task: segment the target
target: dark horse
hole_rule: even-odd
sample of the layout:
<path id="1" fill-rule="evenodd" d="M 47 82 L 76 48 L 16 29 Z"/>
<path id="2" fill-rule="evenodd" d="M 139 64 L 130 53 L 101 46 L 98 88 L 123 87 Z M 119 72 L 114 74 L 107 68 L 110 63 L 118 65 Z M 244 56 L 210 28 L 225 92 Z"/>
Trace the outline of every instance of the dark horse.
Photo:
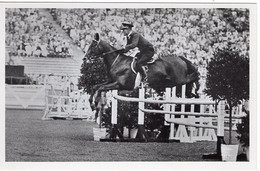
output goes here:
<path id="1" fill-rule="evenodd" d="M 132 90 L 134 89 L 136 74 L 132 71 L 131 66 L 133 59 L 132 57 L 117 53 L 117 49 L 116 49 L 104 41 L 100 40 L 99 34 L 96 33 L 92 42 L 85 56 L 85 58 L 91 59 L 99 57 L 103 57 L 108 70 L 108 75 L 109 79 L 105 83 L 94 86 L 93 91 L 91 95 L 90 101 L 92 102 L 93 95 L 97 91 L 99 95 L 101 91 L 116 89 L 121 90 Z M 147 74 L 148 78 L 148 85 L 152 88 L 158 92 L 164 91 L 166 87 L 172 87 L 181 85 L 186 84 L 186 96 L 191 96 L 192 88 L 194 82 L 198 84 L 199 76 L 197 71 L 190 61 L 183 57 L 173 56 L 169 55 L 159 59 L 154 62 L 155 63 L 148 64 L 148 70 Z"/>

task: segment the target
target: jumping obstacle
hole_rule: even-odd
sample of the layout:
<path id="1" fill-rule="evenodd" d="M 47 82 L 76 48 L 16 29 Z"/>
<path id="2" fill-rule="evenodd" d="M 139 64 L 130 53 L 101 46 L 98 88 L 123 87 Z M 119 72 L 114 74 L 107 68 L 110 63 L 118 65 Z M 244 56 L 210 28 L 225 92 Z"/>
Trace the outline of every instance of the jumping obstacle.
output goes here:
<path id="1" fill-rule="evenodd" d="M 176 92 L 176 87 L 172 88 L 166 88 L 165 96 L 164 100 L 145 99 L 145 89 L 143 88 L 139 89 L 139 98 L 135 98 L 122 96 L 119 96 L 117 90 L 112 90 L 112 114 L 111 121 L 113 133 L 110 138 L 116 138 L 116 134 L 120 139 L 124 139 L 120 132 L 116 130 L 117 128 L 117 112 L 118 100 L 129 102 L 138 102 L 138 132 L 142 134 L 137 138 L 144 138 L 147 142 L 149 138 L 146 134 L 144 130 L 144 114 L 154 113 L 161 114 L 165 115 L 165 125 L 170 126 L 170 130 L 169 141 L 190 142 L 190 143 L 198 141 L 218 141 L 218 137 L 224 137 L 224 130 L 229 130 L 229 128 L 224 127 L 225 118 L 229 117 L 225 110 L 225 105 L 224 101 L 220 101 L 217 107 L 216 102 L 206 97 L 198 98 L 186 98 L 185 95 L 186 86 L 183 84 L 182 89 L 181 97 L 177 97 Z M 164 110 L 150 110 L 144 108 L 145 103 L 149 103 L 164 104 Z M 239 119 L 245 115 L 234 116 L 233 119 Z M 180 107 L 179 111 L 176 110 L 178 105 Z M 185 109 L 189 106 L 189 110 Z"/>
<path id="2" fill-rule="evenodd" d="M 225 143 L 224 140 L 224 131 L 230 129 L 224 127 L 225 118 L 230 117 L 226 114 L 225 107 L 225 102 L 221 99 L 216 107 L 216 102 L 207 98 L 201 99 L 189 99 L 185 98 L 185 85 L 183 85 L 181 98 L 176 98 L 176 88 L 166 88 L 165 100 L 161 100 L 145 99 L 145 89 L 143 88 L 139 89 L 139 98 L 135 98 L 122 96 L 119 96 L 117 90 L 112 90 L 112 114 L 111 119 L 112 129 L 112 134 L 110 134 L 110 139 L 115 142 L 118 136 L 121 141 L 124 141 L 123 135 L 120 132 L 117 127 L 117 114 L 118 100 L 130 102 L 138 102 L 138 129 L 139 135 L 138 139 L 144 138 L 144 141 L 149 141 L 149 138 L 146 134 L 144 130 L 144 114 L 154 113 L 161 114 L 165 115 L 165 125 L 170 125 L 170 131 L 169 140 L 178 140 L 181 142 L 210 141 L 217 141 L 216 153 L 202 155 L 204 159 L 221 159 L 221 144 Z M 164 110 L 155 110 L 145 109 L 145 103 L 151 103 L 164 104 Z M 181 105 L 181 110 L 177 112 L 176 107 L 177 105 Z M 199 112 L 195 111 L 195 106 L 199 104 Z M 234 119 L 242 119 L 240 118 L 246 115 L 242 115 L 232 118 Z M 190 106 L 190 110 L 187 112 L 185 108 L 187 105 Z M 212 118 L 216 118 L 214 123 Z"/>
<path id="3" fill-rule="evenodd" d="M 170 131 L 169 140 L 178 140 L 181 142 L 185 142 L 208 141 L 217 141 L 217 137 L 216 133 L 214 129 L 217 129 L 217 126 L 213 126 L 212 117 L 217 117 L 217 114 L 214 109 L 215 102 L 208 98 L 190 99 L 185 98 L 186 90 L 186 85 L 182 85 L 182 93 L 180 98 L 176 97 L 176 87 L 170 88 L 166 88 L 166 100 L 172 100 L 176 99 L 180 100 L 184 100 L 187 102 L 181 103 L 181 111 L 176 111 L 176 104 L 165 104 L 165 113 L 168 113 L 165 117 L 166 122 L 170 124 Z M 189 111 L 186 111 L 187 103 L 189 103 L 191 102 Z M 198 109 L 195 112 L 195 104 Z"/>
<path id="4" fill-rule="evenodd" d="M 48 120 L 52 118 L 67 119 L 82 119 L 90 121 L 94 121 L 94 114 L 91 109 L 88 99 L 89 97 L 81 91 L 70 91 L 69 87 L 65 87 L 50 85 L 46 85 L 45 100 L 45 112 L 42 118 L 42 120 Z"/>
<path id="5" fill-rule="evenodd" d="M 74 91 L 70 93 L 69 108 L 70 109 L 69 113 L 69 117 L 72 118 L 85 119 L 89 121 L 95 121 L 95 118 L 94 113 L 91 109 L 89 101 L 89 95 L 83 92 L 82 90 L 77 90 L 79 91 Z"/>
<path id="6" fill-rule="evenodd" d="M 113 127 L 116 128 L 117 122 L 117 106 L 118 100 L 130 102 L 138 102 L 139 109 L 138 112 L 138 132 L 140 132 L 145 140 L 149 141 L 147 136 L 144 130 L 144 114 L 154 113 L 161 114 L 165 115 L 165 125 L 170 125 L 170 132 L 169 141 L 174 140 L 182 142 L 208 141 L 217 141 L 217 136 L 214 129 L 217 129 L 218 127 L 212 125 L 212 117 L 218 117 L 217 112 L 213 113 L 214 109 L 215 102 L 211 100 L 207 99 L 189 99 L 185 98 L 185 84 L 182 87 L 182 94 L 181 98 L 176 98 L 176 88 L 166 88 L 165 100 L 161 100 L 145 99 L 145 88 L 139 89 L 139 98 L 132 98 L 121 96 L 119 96 L 117 90 L 112 90 L 112 115 L 111 122 Z M 150 110 L 144 108 L 145 103 L 155 103 L 164 105 L 164 110 Z M 194 109 L 195 104 L 200 106 L 200 110 L 195 113 Z M 181 106 L 181 111 L 175 111 L 177 105 Z M 190 106 L 190 111 L 185 111 L 185 107 Z M 207 110 L 204 108 L 208 108 L 207 112 L 204 112 Z M 113 138 L 116 136 L 112 136 Z"/>

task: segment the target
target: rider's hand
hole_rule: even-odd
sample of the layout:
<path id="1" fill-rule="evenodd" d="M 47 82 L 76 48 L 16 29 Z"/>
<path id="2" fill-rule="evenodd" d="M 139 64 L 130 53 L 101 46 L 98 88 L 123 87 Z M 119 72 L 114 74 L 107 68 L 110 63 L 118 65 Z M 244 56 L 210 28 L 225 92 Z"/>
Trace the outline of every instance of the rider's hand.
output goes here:
<path id="1" fill-rule="evenodd" d="M 120 49 L 118 51 L 119 54 L 122 54 L 126 52 L 126 49 L 124 48 Z"/>

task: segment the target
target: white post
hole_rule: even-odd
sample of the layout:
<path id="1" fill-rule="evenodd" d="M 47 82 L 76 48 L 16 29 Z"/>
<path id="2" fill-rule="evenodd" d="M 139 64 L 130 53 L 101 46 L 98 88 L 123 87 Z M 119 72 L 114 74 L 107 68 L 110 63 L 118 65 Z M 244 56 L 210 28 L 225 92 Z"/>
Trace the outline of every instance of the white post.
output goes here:
<path id="1" fill-rule="evenodd" d="M 112 112 L 111 120 L 111 124 L 117 124 L 117 111 L 118 103 L 117 99 L 116 99 L 112 97 L 111 102 L 112 100 L 112 109 L 111 114 Z M 112 90 L 112 96 L 114 96 L 118 94 L 118 90 Z"/>
<path id="2" fill-rule="evenodd" d="M 174 138 L 175 128 L 174 130 L 175 125 L 176 124 L 172 123 L 170 125 L 170 132 L 169 139 L 174 139 Z M 176 98 L 176 87 L 173 87 L 171 93 L 170 98 L 172 99 Z M 171 107 L 171 111 L 174 112 L 175 112 L 175 110 L 176 104 L 172 104 Z M 173 119 L 175 118 L 175 115 L 170 115 L 170 118 Z"/>
<path id="3" fill-rule="evenodd" d="M 57 107 L 58 117 L 61 117 L 62 115 L 61 109 L 62 107 L 61 102 L 62 104 L 61 99 L 61 97 L 58 97 L 57 102 Z"/>
<path id="4" fill-rule="evenodd" d="M 190 141 L 192 142 L 196 141 L 195 138 L 197 136 L 194 136 L 194 131 L 195 133 L 196 128 L 191 126 L 190 129 Z M 188 116 L 189 123 L 196 124 L 196 123 L 195 120 L 196 122 L 195 116 Z M 190 112 L 193 113 L 194 113 L 194 107 L 195 107 L 193 103 L 190 107 L 191 107 Z"/>
<path id="5" fill-rule="evenodd" d="M 166 90 L 165 94 L 166 92 L 165 97 L 166 99 L 164 100 L 171 100 L 171 88 L 166 88 Z M 163 110 L 168 111 L 172 110 L 171 109 L 170 110 L 171 106 L 170 104 L 165 104 L 165 109 Z M 165 114 L 165 120 L 168 120 L 170 119 L 170 114 Z M 164 124 L 164 125 L 168 125 L 170 124 L 165 121 Z"/>
<path id="6" fill-rule="evenodd" d="M 203 137 L 203 128 L 198 128 L 198 136 L 201 138 Z M 204 105 L 200 105 L 200 113 L 205 113 L 205 108 L 204 108 L 205 106 Z M 200 119 L 200 121 L 199 124 L 203 124 L 204 117 L 203 119 Z M 202 118 L 202 117 L 201 117 Z"/>
<path id="7" fill-rule="evenodd" d="M 182 94 L 181 98 L 184 99 L 185 99 L 186 89 L 186 85 L 183 85 L 182 88 Z M 182 104 L 181 107 L 181 112 L 185 112 L 185 104 Z M 181 118 L 184 118 L 184 115 L 181 115 Z"/>
<path id="8" fill-rule="evenodd" d="M 48 98 L 49 92 L 47 88 L 46 89 L 46 84 L 45 86 L 45 110 L 44 114 L 42 118 L 42 120 L 47 120 L 48 117 L 47 116 L 50 111 L 48 110 L 50 110 L 49 103 L 49 96 Z"/>
<path id="9" fill-rule="evenodd" d="M 183 85 L 182 88 L 182 94 L 181 98 L 184 99 L 185 99 L 186 89 L 186 85 Z M 185 104 L 182 104 L 181 107 L 181 111 L 184 112 L 185 112 Z M 182 119 L 184 117 L 182 114 Z"/>
<path id="10" fill-rule="evenodd" d="M 139 102 L 138 105 L 139 108 L 138 113 L 138 125 L 144 125 L 144 112 L 143 112 L 139 109 L 144 109 L 144 102 Z M 145 98 L 145 89 L 142 87 L 143 88 L 139 89 L 139 98 L 140 100 L 144 100 Z"/>
<path id="11" fill-rule="evenodd" d="M 224 124 L 225 108 L 225 101 L 223 100 L 221 100 L 218 105 L 218 116 L 217 121 L 218 119 L 217 132 L 217 156 L 220 157 L 221 157 L 221 144 L 224 143 Z"/>
<path id="12" fill-rule="evenodd" d="M 186 126 L 182 125 L 179 125 L 179 128 L 181 132 L 180 133 L 180 142 L 190 142 L 190 140 L 188 136 L 187 129 L 186 131 Z M 185 99 L 186 89 L 186 85 L 183 85 L 182 88 L 182 97 L 180 98 Z M 187 118 L 186 120 L 184 115 L 181 115 L 181 122 L 187 122 L 188 120 Z M 182 104 L 181 107 L 181 112 L 185 113 L 185 104 Z"/>

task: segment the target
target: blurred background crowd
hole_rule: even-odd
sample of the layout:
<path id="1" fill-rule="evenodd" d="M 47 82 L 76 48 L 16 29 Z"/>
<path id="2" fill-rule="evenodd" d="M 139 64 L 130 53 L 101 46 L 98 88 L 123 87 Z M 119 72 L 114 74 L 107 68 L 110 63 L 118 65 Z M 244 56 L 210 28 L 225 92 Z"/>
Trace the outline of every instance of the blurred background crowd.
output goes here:
<path id="1" fill-rule="evenodd" d="M 169 53 L 184 56 L 196 64 L 202 64 L 208 61 L 213 55 L 214 50 L 225 46 L 229 43 L 233 43 L 244 55 L 248 56 L 249 44 L 249 30 L 245 26 L 243 27 L 244 22 L 248 22 L 248 10 L 244 9 L 166 9 L 158 9 L 101 9 L 51 9 L 52 14 L 60 25 L 70 36 L 77 45 L 85 52 L 92 40 L 93 32 L 99 32 L 104 40 L 109 41 L 113 46 L 118 47 L 125 45 L 119 28 L 122 21 L 130 21 L 135 25 L 134 30 L 143 34 L 145 38 L 152 42 L 156 50 L 157 56 L 162 56 Z M 228 21 L 230 17 L 232 21 Z"/>
<path id="2" fill-rule="evenodd" d="M 221 48 L 228 45 L 237 50 L 243 55 L 249 57 L 249 9 L 214 8 L 192 8 L 187 9 L 183 8 L 125 9 L 66 9 L 58 8 L 46 9 L 44 13 L 38 9 L 25 8 L 21 9 L 15 8 L 10 8 L 6 10 L 6 47 L 13 49 L 8 53 L 13 56 L 34 57 L 73 57 L 75 55 L 71 47 L 76 46 L 85 54 L 92 40 L 94 33 L 99 32 L 102 39 L 110 43 L 113 47 L 120 48 L 125 45 L 126 41 L 120 31 L 119 27 L 123 21 L 128 21 L 134 24 L 134 30 L 140 33 L 154 45 L 156 52 L 155 58 L 171 54 L 184 56 L 197 66 L 201 73 L 202 77 L 206 76 L 205 68 L 212 57 L 216 48 Z M 58 25 L 70 39 L 66 38 L 57 28 Z M 43 14 L 47 13 L 52 16 L 51 20 Z"/>
<path id="3" fill-rule="evenodd" d="M 20 8 L 10 8 L 6 10 L 6 45 L 12 49 L 11 54 L 15 56 L 34 57 L 66 57 L 72 55 L 69 49 L 70 45 L 68 40 L 64 39 L 61 35 L 49 20 L 47 20 L 46 16 L 40 15 L 39 11 L 38 9 L 26 8 L 18 9 Z"/>

